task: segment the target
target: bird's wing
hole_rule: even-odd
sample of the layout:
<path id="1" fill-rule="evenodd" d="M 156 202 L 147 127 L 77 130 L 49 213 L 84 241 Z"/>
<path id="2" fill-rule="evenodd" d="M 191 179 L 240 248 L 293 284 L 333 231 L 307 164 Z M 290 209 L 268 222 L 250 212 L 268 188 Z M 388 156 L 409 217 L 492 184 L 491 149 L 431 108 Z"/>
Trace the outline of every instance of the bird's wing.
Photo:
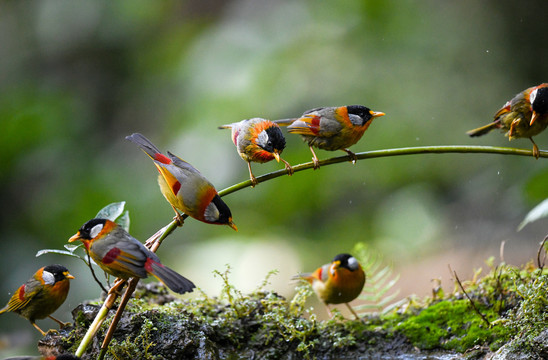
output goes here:
<path id="1" fill-rule="evenodd" d="M 336 120 L 316 114 L 310 113 L 294 121 L 288 128 L 288 132 L 303 135 L 314 136 L 329 137 L 334 135 L 341 131 L 342 125 Z"/>
<path id="2" fill-rule="evenodd" d="M 36 280 L 32 279 L 25 284 L 19 287 L 10 299 L 8 303 L 6 311 L 16 311 L 25 307 L 29 303 L 31 299 L 35 297 L 42 290 L 36 285 L 39 285 Z"/>
<path id="3" fill-rule="evenodd" d="M 146 270 L 144 269 L 144 265 L 148 257 L 152 257 L 156 260 L 157 256 L 148 250 L 137 240 L 132 237 L 132 240 L 126 239 L 109 241 L 109 239 L 93 243 L 92 250 L 100 259 L 101 264 L 108 268 L 119 272 L 136 274 L 139 277 L 146 277 Z"/>

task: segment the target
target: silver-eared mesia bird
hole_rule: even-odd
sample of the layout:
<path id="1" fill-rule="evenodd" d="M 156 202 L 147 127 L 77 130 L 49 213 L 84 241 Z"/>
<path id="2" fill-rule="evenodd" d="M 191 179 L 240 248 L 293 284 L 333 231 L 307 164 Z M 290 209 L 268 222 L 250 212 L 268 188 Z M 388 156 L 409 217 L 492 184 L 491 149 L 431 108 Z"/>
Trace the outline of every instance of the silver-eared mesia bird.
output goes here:
<path id="1" fill-rule="evenodd" d="M 69 242 L 80 240 L 84 245 L 91 258 L 106 272 L 119 278 L 126 279 L 132 277 L 145 278 L 151 275 L 158 279 L 174 292 L 181 294 L 191 292 L 196 287 L 191 281 L 161 263 L 159 257 L 148 249 L 116 223 L 106 219 L 95 218 L 85 223 L 76 234 L 70 238 Z"/>
<path id="2" fill-rule="evenodd" d="M 75 279 L 64 266 L 56 264 L 40 268 L 27 282 L 19 287 L 12 296 L 6 306 L 0 310 L 0 314 L 7 312 L 14 312 L 29 320 L 32 325 L 44 336 L 46 333 L 36 324 L 36 320 L 48 317 L 58 323 L 62 328 L 66 324 L 50 315 L 54 312 L 63 304 L 68 294 L 70 287 L 69 279 Z"/>
<path id="3" fill-rule="evenodd" d="M 159 172 L 158 181 L 161 191 L 164 196 L 173 208 L 180 222 L 182 222 L 178 210 L 200 221 L 211 224 L 216 224 L 227 225 L 236 230 L 238 229 L 232 220 L 232 215 L 230 209 L 218 194 L 214 186 L 195 168 L 190 164 L 169 152 L 165 155 L 161 153 L 157 147 L 141 134 L 135 133 L 125 138 L 138 145 L 153 161 Z"/>
<path id="4" fill-rule="evenodd" d="M 308 143 L 311 152 L 313 156 L 314 169 L 319 168 L 319 161 L 313 149 L 315 147 L 325 150 L 331 151 L 340 150 L 345 151 L 350 157 L 354 164 L 357 159 L 355 154 L 347 148 L 358 142 L 375 118 L 386 115 L 382 112 L 375 112 L 364 106 L 360 105 L 347 105 L 349 106 L 329 107 L 321 107 L 309 110 L 303 113 L 301 117 L 293 119 L 286 119 L 274 121 L 281 125 L 288 125 L 288 132 L 301 135 L 304 141 Z"/>
<path id="5" fill-rule="evenodd" d="M 277 124 L 269 120 L 261 118 L 253 118 L 225 125 L 219 126 L 220 129 L 231 129 L 231 136 L 234 143 L 241 158 L 247 162 L 249 171 L 250 179 L 253 187 L 257 184 L 257 180 L 253 174 L 251 168 L 251 162 L 265 163 L 275 159 L 279 162 L 281 160 L 285 165 L 288 175 L 293 175 L 293 170 L 289 163 L 280 157 L 280 155 L 286 146 L 286 142 L 282 132 Z"/>
<path id="6" fill-rule="evenodd" d="M 482 136 L 494 129 L 501 129 L 510 140 L 517 138 L 529 138 L 533 145 L 533 154 L 537 160 L 540 155 L 538 147 L 532 138 L 544 130 L 548 125 L 548 83 L 544 83 L 537 86 L 531 87 L 517 94 L 500 109 L 494 114 L 494 121 L 482 127 L 468 131 L 467 134 L 472 137 Z"/>
<path id="7" fill-rule="evenodd" d="M 331 315 L 328 304 L 340 304 L 344 303 L 355 316 L 358 320 L 360 318 L 348 303 L 357 298 L 364 286 L 366 280 L 366 276 L 360 264 L 352 255 L 346 253 L 335 256 L 331 263 L 323 265 L 311 273 L 300 274 L 294 278 L 299 279 L 303 279 L 310 283 L 317 296 L 326 304 L 328 312 Z"/>

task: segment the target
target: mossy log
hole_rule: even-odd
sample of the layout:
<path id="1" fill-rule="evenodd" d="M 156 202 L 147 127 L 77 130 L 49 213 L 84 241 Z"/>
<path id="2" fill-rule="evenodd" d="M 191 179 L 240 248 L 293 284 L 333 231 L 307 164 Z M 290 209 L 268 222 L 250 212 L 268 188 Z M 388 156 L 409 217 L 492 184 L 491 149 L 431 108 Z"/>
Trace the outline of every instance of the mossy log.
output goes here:
<path id="1" fill-rule="evenodd" d="M 191 300 L 182 300 L 171 295 L 161 284 L 152 283 L 141 285 L 126 309 L 107 352 L 106 359 L 334 359 L 501 359 L 548 359 L 548 302 L 546 298 L 547 272 L 530 266 L 520 269 L 507 266 L 500 266 L 493 269 L 490 274 L 479 280 L 464 282 L 463 287 L 446 296 L 439 294 L 434 298 L 422 299 L 408 299 L 392 310 L 380 315 L 365 314 L 362 321 L 344 319 L 338 312 L 332 320 L 318 321 L 304 303 L 311 291 L 303 285 L 292 300 L 287 300 L 274 292 L 258 291 L 251 294 L 242 294 L 228 284 L 220 298 L 212 298 L 202 294 Z M 38 344 L 42 354 L 73 353 L 99 309 L 100 301 L 80 305 L 73 311 L 74 325 L 57 333 L 50 333 Z M 96 359 L 99 353 L 101 342 L 110 322 L 106 321 L 84 355 L 83 359 Z"/>

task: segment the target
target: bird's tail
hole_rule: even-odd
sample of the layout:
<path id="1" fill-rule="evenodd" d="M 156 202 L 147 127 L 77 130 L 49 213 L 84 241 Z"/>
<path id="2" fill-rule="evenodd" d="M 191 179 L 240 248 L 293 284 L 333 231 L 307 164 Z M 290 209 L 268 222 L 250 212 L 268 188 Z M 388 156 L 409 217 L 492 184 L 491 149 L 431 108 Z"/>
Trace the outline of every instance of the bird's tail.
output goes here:
<path id="1" fill-rule="evenodd" d="M 163 283 L 169 288 L 176 293 L 183 294 L 188 292 L 192 292 L 195 286 L 191 281 L 179 274 L 173 270 L 151 259 L 149 259 L 146 264 L 147 272 L 154 276 Z"/>
<path id="2" fill-rule="evenodd" d="M 301 273 L 291 277 L 291 280 L 294 282 L 299 282 L 306 281 L 310 283 L 312 283 L 312 273 Z"/>
<path id="3" fill-rule="evenodd" d="M 495 121 L 491 123 L 486 125 L 466 132 L 466 134 L 470 136 L 471 137 L 476 137 L 481 136 L 486 134 L 492 130 L 500 127 L 500 121 Z"/>
<path id="4" fill-rule="evenodd" d="M 285 119 L 281 119 L 275 120 L 272 121 L 280 126 L 288 126 L 292 124 L 294 124 L 292 123 L 300 118 L 289 118 Z"/>
<path id="5" fill-rule="evenodd" d="M 143 135 L 139 133 L 133 133 L 132 135 L 126 136 L 126 140 L 128 140 L 136 144 L 149 156 L 153 159 L 156 159 L 158 154 L 161 154 L 161 151 L 149 140 Z"/>

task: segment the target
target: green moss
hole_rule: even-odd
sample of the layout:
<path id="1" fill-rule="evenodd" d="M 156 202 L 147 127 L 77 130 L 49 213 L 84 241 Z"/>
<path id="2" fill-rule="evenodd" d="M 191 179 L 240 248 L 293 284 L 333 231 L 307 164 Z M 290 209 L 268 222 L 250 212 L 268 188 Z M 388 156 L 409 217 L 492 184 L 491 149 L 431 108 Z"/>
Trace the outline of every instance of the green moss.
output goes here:
<path id="1" fill-rule="evenodd" d="M 333 319 L 319 322 L 310 308 L 305 307 L 306 299 L 314 294 L 308 284 L 300 284 L 293 299 L 288 300 L 275 293 L 263 290 L 273 272 L 257 290 L 245 295 L 229 283 L 229 269 L 214 273 L 222 280 L 223 288 L 219 297 L 210 297 L 203 293 L 195 299 L 181 301 L 172 297 L 160 286 L 147 284 L 142 286 L 127 306 L 109 349 L 106 359 L 141 358 L 145 359 L 168 358 L 218 358 L 223 359 L 251 357 L 269 359 L 304 358 L 335 358 L 343 356 L 365 356 L 376 352 L 400 354 L 413 352 L 414 347 L 424 350 L 442 350 L 454 352 L 464 352 L 474 347 L 496 349 L 514 339 L 519 339 L 519 346 L 533 346 L 533 339 L 544 329 L 548 319 L 548 303 L 546 295 L 548 275 L 530 265 L 520 268 L 503 265 L 495 267 L 488 261 L 491 271 L 482 278 L 479 269 L 472 280 L 462 282 L 465 293 L 458 284 L 453 291 L 438 291 L 436 297 L 423 299 L 411 298 L 386 313 L 366 315 L 362 321 L 345 320 L 335 309 Z M 75 312 L 77 331 L 73 334 L 82 334 L 91 321 L 88 314 Z M 71 347 L 78 342 L 79 337 L 73 336 L 66 340 Z M 99 340 L 104 336 L 109 319 L 99 332 Z"/>
<path id="2" fill-rule="evenodd" d="M 128 337 L 121 341 L 114 339 L 109 347 L 109 352 L 112 357 L 116 359 L 132 359 L 155 360 L 159 360 L 163 358 L 158 355 L 152 355 L 151 350 L 156 344 L 150 340 L 154 335 L 153 333 L 158 330 L 155 326 L 153 322 L 145 317 L 140 317 L 141 325 L 139 333 L 134 337 Z"/>
<path id="3" fill-rule="evenodd" d="M 394 329 L 405 334 L 414 345 L 422 349 L 432 349 L 436 348 L 451 349 L 459 352 L 463 352 L 477 345 L 489 345 L 498 340 L 506 341 L 509 336 L 509 330 L 503 326 L 494 326 L 490 328 L 471 307 L 469 301 L 464 300 L 447 300 L 441 301 L 423 310 L 416 316 L 410 317 L 397 325 Z M 485 308 L 481 308 L 487 318 L 496 319 L 498 315 Z"/>

